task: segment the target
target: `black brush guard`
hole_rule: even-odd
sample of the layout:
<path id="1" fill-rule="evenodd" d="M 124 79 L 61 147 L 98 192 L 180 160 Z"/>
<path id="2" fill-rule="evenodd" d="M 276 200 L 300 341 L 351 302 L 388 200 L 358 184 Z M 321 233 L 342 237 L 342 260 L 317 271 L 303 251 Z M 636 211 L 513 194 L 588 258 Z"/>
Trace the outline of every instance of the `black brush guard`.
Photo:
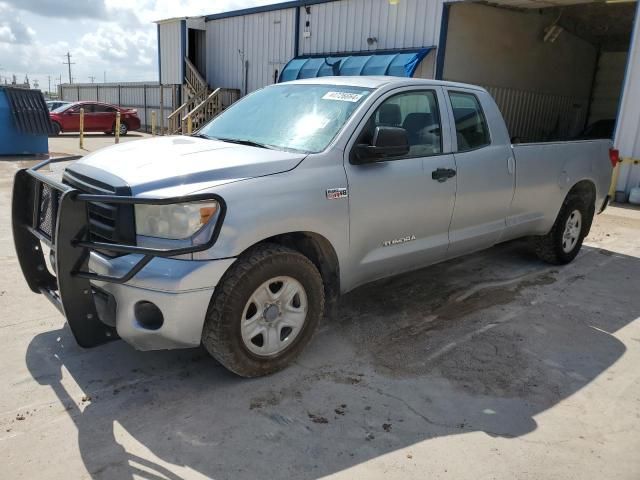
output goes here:
<path id="1" fill-rule="evenodd" d="M 39 170 L 52 163 L 75 160 L 81 157 L 63 157 L 45 161 L 29 169 L 20 169 L 15 176 L 12 203 L 12 222 L 14 242 L 19 262 L 24 276 L 31 290 L 45 295 L 66 318 L 79 345 L 86 348 L 96 346 L 118 338 L 116 330 L 101 321 L 97 312 L 91 280 L 121 284 L 129 281 L 155 257 L 172 257 L 206 250 L 212 247 L 218 237 L 226 211 L 226 204 L 220 196 L 213 194 L 199 194 L 168 198 L 139 198 L 127 196 L 87 194 L 44 175 Z M 174 249 L 157 249 L 103 242 L 89 241 L 88 202 L 99 202 L 115 204 L 145 204 L 162 205 L 200 201 L 215 200 L 219 203 L 219 211 L 211 238 L 204 244 Z M 91 251 L 106 251 L 118 254 L 142 254 L 141 259 L 122 277 L 106 276 L 90 272 L 88 266 Z M 55 275 L 47 268 L 42 247 L 43 243 L 51 249 L 55 263 Z M 40 211 L 49 202 L 47 213 Z"/>

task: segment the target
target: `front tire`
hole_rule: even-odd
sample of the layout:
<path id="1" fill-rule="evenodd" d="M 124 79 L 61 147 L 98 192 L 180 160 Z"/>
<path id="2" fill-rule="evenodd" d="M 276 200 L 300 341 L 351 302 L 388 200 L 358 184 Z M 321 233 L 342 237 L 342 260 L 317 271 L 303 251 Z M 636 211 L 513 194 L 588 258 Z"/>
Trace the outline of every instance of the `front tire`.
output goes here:
<path id="1" fill-rule="evenodd" d="M 589 209 L 584 199 L 576 195 L 569 195 L 566 199 L 551 230 L 547 235 L 533 238 L 533 244 L 535 252 L 539 258 L 551 264 L 560 265 L 569 263 L 579 254 L 583 241 L 587 234 L 594 214 L 593 209 Z"/>
<path id="2" fill-rule="evenodd" d="M 120 125 L 120 130 L 119 135 L 122 136 L 126 136 L 128 132 L 128 126 L 125 122 L 121 122 Z M 114 123 L 112 131 L 115 136 L 115 132 L 116 124 Z"/>
<path id="3" fill-rule="evenodd" d="M 62 130 L 61 125 L 57 122 L 52 122 L 52 133 L 49 135 L 53 137 L 59 136 Z"/>
<path id="4" fill-rule="evenodd" d="M 210 354 L 229 370 L 243 377 L 254 377 L 266 375 L 279 371 L 291 363 L 309 342 L 323 314 L 325 297 L 322 278 L 316 267 L 308 258 L 296 251 L 276 244 L 265 244 L 255 248 L 238 258 L 217 286 L 208 310 L 203 330 L 202 343 Z"/>

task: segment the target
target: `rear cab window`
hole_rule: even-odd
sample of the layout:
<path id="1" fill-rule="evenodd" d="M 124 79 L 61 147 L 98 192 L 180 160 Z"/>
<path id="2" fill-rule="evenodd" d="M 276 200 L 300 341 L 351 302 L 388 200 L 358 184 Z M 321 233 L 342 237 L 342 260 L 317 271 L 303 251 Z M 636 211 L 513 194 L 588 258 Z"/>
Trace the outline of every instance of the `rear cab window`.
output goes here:
<path id="1" fill-rule="evenodd" d="M 477 96 L 471 93 L 454 91 L 449 91 L 449 96 L 455 121 L 457 144 L 457 152 L 463 152 L 478 149 L 490 145 L 491 141 L 490 134 L 485 116 Z"/>

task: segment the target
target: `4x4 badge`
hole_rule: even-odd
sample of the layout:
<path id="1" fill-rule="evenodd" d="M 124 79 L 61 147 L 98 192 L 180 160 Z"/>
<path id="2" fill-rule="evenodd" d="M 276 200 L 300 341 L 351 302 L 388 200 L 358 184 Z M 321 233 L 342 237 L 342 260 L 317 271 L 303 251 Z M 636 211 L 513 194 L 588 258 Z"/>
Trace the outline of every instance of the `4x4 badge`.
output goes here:
<path id="1" fill-rule="evenodd" d="M 326 198 L 330 200 L 339 199 L 348 197 L 348 192 L 347 188 L 331 188 L 326 190 Z"/>

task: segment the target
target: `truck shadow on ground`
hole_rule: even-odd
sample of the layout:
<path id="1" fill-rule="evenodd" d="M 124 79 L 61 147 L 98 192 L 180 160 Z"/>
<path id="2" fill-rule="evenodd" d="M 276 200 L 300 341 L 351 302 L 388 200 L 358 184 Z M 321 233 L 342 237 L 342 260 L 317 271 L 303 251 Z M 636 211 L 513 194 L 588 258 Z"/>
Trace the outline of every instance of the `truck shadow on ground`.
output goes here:
<path id="1" fill-rule="evenodd" d="M 517 242 L 360 288 L 340 300 L 337 318 L 325 322 L 309 348 L 294 366 L 269 378 L 242 380 L 228 373 L 201 350 L 138 353 L 120 341 L 88 351 L 77 347 L 67 327 L 36 336 L 29 346 L 26 360 L 33 378 L 54 390 L 78 428 L 78 445 L 87 470 L 93 478 L 182 478 L 197 472 L 211 478 L 283 478 L 312 479 L 340 471 L 399 449 L 406 449 L 407 466 L 412 465 L 411 446 L 433 438 L 479 431 L 506 438 L 518 437 L 538 428 L 534 416 L 550 409 L 591 382 L 624 355 L 625 345 L 612 335 L 639 316 L 640 300 L 627 276 L 640 277 L 640 259 L 588 247 L 572 265 L 557 269 L 536 261 Z M 91 399 L 68 392 L 69 384 L 65 371 Z"/>

